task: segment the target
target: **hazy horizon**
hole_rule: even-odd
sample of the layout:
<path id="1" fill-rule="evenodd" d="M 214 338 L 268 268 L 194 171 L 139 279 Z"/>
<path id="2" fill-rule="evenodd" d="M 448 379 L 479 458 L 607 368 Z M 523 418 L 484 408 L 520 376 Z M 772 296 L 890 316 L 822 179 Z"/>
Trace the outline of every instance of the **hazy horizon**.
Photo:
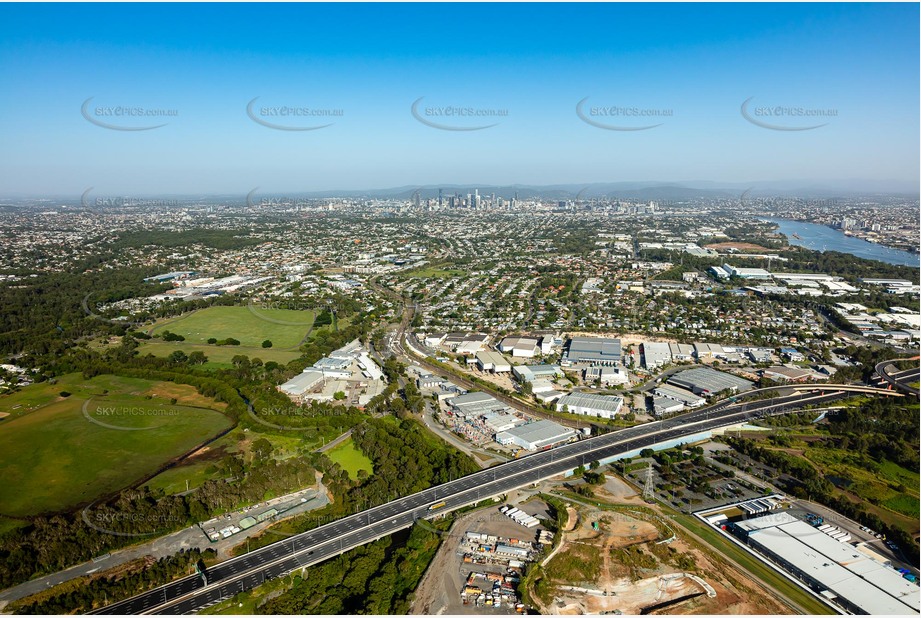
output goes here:
<path id="1" fill-rule="evenodd" d="M 104 194 L 185 195 L 245 194 L 256 187 L 275 192 L 360 192 L 415 185 L 534 186 L 632 182 L 653 184 L 814 187 L 817 191 L 917 194 L 919 181 L 919 8 L 917 4 L 523 5 L 491 4 L 459 5 L 55 5 L 53 13 L 43 6 L 7 4 L 0 9 L 7 33 L 0 45 L 6 87 L 1 95 L 0 196 L 78 196 L 90 187 Z"/>

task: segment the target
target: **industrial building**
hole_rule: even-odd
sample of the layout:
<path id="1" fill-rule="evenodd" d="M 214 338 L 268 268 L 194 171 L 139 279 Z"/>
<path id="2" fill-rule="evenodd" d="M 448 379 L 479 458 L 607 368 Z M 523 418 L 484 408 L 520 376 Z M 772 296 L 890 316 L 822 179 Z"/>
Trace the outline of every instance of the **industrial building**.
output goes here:
<path id="1" fill-rule="evenodd" d="M 511 371 L 511 365 L 502 354 L 493 351 L 485 350 L 476 353 L 476 363 L 478 368 L 482 371 L 489 371 L 495 373 L 506 373 Z"/>
<path id="2" fill-rule="evenodd" d="M 689 408 L 694 408 L 702 406 L 706 403 L 706 399 L 688 390 L 667 384 L 660 384 L 653 391 L 654 395 L 675 401 Z"/>
<path id="3" fill-rule="evenodd" d="M 738 277 L 743 279 L 756 280 L 772 280 L 772 274 L 766 270 L 758 268 L 741 268 L 732 266 L 728 264 L 723 264 L 722 269 L 727 272 L 732 276 Z"/>
<path id="4" fill-rule="evenodd" d="M 804 583 L 827 600 L 849 613 L 876 615 L 917 615 L 921 609 L 921 587 L 903 578 L 898 571 L 873 559 L 846 542 L 836 539 L 784 511 L 727 525 L 727 529 L 739 536 L 753 549 Z"/>
<path id="5" fill-rule="evenodd" d="M 672 376 L 667 380 L 668 384 L 689 390 L 695 394 L 707 397 L 725 390 L 736 393 L 751 390 L 754 382 L 707 367 L 700 367 L 680 372 Z"/>
<path id="6" fill-rule="evenodd" d="M 561 364 L 565 366 L 571 366 L 577 364 L 587 364 L 612 366 L 618 364 L 621 359 L 621 344 L 620 339 L 587 337 L 572 337 L 564 354 Z"/>
<path id="7" fill-rule="evenodd" d="M 477 417 L 482 416 L 490 412 L 501 412 L 509 410 L 508 406 L 486 393 L 480 392 L 470 392 L 453 398 L 448 401 L 455 415 L 466 417 Z"/>
<path id="8" fill-rule="evenodd" d="M 652 399 L 653 414 L 657 417 L 667 414 L 677 413 L 683 410 L 685 406 L 682 402 L 677 401 L 671 398 L 660 396 L 654 396 Z"/>
<path id="9" fill-rule="evenodd" d="M 514 357 L 532 358 L 536 355 L 539 349 L 538 343 L 538 339 L 534 338 L 520 337 L 505 337 L 499 345 L 499 350 L 504 353 L 510 353 Z"/>
<path id="10" fill-rule="evenodd" d="M 495 438 L 498 443 L 504 445 L 515 445 L 529 451 L 534 451 L 547 448 L 570 441 L 577 435 L 576 431 L 549 420 L 541 420 L 536 422 L 520 426 L 507 431 L 496 434 Z"/>
<path id="11" fill-rule="evenodd" d="M 278 390 L 287 395 L 293 400 L 297 402 L 303 402 L 305 398 L 305 394 L 309 393 L 312 389 L 323 382 L 324 376 L 321 372 L 309 369 L 295 376 L 286 382 L 278 386 Z"/>
<path id="12" fill-rule="evenodd" d="M 541 364 L 539 365 L 517 365 L 512 367 L 512 373 L 519 382 L 531 382 L 536 379 L 562 377 L 564 374 L 561 368 L 557 365 Z"/>
<path id="13" fill-rule="evenodd" d="M 492 434 L 500 433 L 511 429 L 524 423 L 525 421 L 511 414 L 504 412 L 490 412 L 483 415 L 485 425 Z"/>
<path id="14" fill-rule="evenodd" d="M 622 410 L 623 399 L 616 396 L 607 396 L 576 392 L 564 396 L 556 401 L 556 410 L 576 414 L 592 416 L 609 419 L 613 418 Z"/>
<path id="15" fill-rule="evenodd" d="M 625 385 L 629 383 L 629 374 L 627 370 L 619 367 L 593 366 L 586 368 L 583 372 L 583 377 L 588 383 L 597 380 L 601 383 L 607 385 Z"/>
<path id="16" fill-rule="evenodd" d="M 464 355 L 474 355 L 478 352 L 485 350 L 489 340 L 489 335 L 482 333 L 459 333 L 455 332 L 446 335 L 440 345 L 448 348 L 453 352 Z"/>
<path id="17" fill-rule="evenodd" d="M 548 380 L 544 379 L 531 381 L 532 389 L 532 393 L 539 402 L 544 403 L 550 403 L 565 395 L 565 393 L 557 390 L 554 384 Z"/>
<path id="18" fill-rule="evenodd" d="M 669 344 L 662 342 L 645 342 L 642 344 L 643 362 L 644 366 L 647 370 L 652 371 L 671 362 L 672 357 Z"/>
<path id="19" fill-rule="evenodd" d="M 677 362 L 684 361 L 694 361 L 694 350 L 693 346 L 689 344 L 669 343 L 669 349 L 672 360 Z"/>

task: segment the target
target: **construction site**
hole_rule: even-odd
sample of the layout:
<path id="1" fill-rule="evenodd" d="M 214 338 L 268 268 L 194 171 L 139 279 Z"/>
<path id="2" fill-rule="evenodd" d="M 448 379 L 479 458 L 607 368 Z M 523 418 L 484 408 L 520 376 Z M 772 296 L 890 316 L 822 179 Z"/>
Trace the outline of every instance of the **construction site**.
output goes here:
<path id="1" fill-rule="evenodd" d="M 528 578 L 527 596 L 539 613 L 562 615 L 597 614 L 785 614 L 790 610 L 761 591 L 756 584 L 714 554 L 704 551 L 658 509 L 650 507 L 632 487 L 619 478 L 609 477 L 588 500 L 564 491 L 554 491 L 566 508 L 566 524 L 559 534 L 559 544 L 534 567 L 539 570 Z"/>

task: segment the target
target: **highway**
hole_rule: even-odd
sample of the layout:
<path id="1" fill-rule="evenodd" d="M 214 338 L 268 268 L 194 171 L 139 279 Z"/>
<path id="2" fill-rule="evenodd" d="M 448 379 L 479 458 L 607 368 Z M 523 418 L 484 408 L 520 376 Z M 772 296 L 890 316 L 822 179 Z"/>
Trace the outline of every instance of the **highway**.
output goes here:
<path id="1" fill-rule="evenodd" d="M 919 357 L 902 359 L 896 359 L 882 362 L 876 365 L 875 370 L 880 377 L 894 387 L 899 390 L 913 394 L 917 396 L 921 395 L 921 390 L 910 385 L 918 381 L 921 374 L 921 370 L 917 367 L 908 370 L 900 371 L 890 371 L 889 367 L 895 368 L 893 363 L 900 361 L 917 361 Z"/>
<path id="2" fill-rule="evenodd" d="M 410 526 L 417 520 L 432 517 L 569 471 L 597 460 L 603 460 L 660 443 L 759 418 L 794 411 L 804 406 L 821 404 L 851 395 L 828 384 L 819 386 L 825 393 L 819 394 L 799 391 L 789 395 L 751 402 L 724 401 L 713 406 L 664 420 L 616 431 L 525 456 L 347 517 L 210 567 L 207 586 L 198 575 L 188 576 L 132 598 L 114 603 L 93 613 L 103 614 L 187 614 L 199 611 L 235 594 L 255 587 L 268 580 L 322 561 Z M 445 504 L 431 510 L 429 506 Z"/>

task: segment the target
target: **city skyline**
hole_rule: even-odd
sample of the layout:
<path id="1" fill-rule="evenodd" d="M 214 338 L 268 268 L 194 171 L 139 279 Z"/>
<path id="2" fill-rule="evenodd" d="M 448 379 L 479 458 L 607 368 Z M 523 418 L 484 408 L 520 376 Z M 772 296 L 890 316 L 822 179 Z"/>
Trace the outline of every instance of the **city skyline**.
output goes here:
<path id="1" fill-rule="evenodd" d="M 518 6 L 501 4 L 464 6 L 362 6 L 361 17 L 350 7 L 322 5 L 290 6 L 124 6 L 116 14 L 97 6 L 57 7 L 54 21 L 31 6 L 5 5 L 2 11 L 12 33 L 0 45 L 0 59 L 10 86 L 0 99 L 0 128 L 7 137 L 0 159 L 7 172 L 0 187 L 3 196 L 78 195 L 87 189 L 141 195 L 246 193 L 257 186 L 276 191 L 365 191 L 375 187 L 436 186 L 447 181 L 465 186 L 576 184 L 625 181 L 692 185 L 702 180 L 728 184 L 782 183 L 840 191 L 909 192 L 919 184 L 917 5 L 578 5 L 578 11 L 556 5 Z M 157 110 L 151 118 L 129 117 L 112 111 L 119 106 Z"/>

